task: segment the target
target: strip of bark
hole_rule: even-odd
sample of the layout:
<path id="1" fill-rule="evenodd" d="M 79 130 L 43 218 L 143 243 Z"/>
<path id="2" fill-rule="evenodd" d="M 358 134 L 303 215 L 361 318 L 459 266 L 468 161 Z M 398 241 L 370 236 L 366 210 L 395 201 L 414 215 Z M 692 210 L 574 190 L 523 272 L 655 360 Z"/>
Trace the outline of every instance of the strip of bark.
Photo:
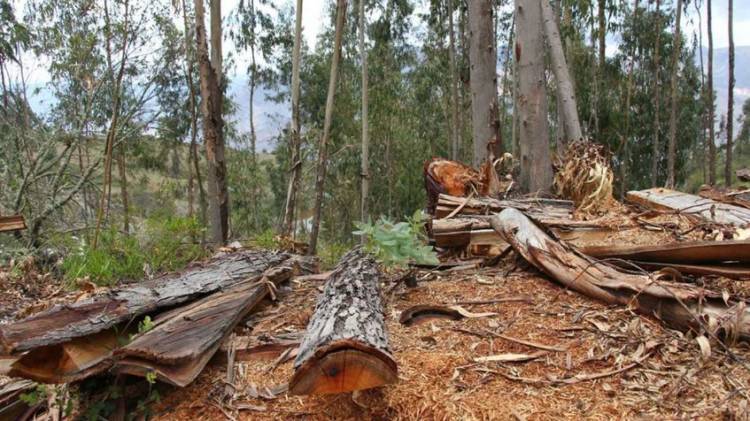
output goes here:
<path id="1" fill-rule="evenodd" d="M 115 356 L 122 359 L 115 364 L 115 369 L 124 373 L 144 376 L 150 372 L 155 372 L 159 380 L 181 387 L 188 385 L 195 379 L 218 349 L 223 341 L 231 334 L 235 326 L 281 283 L 289 279 L 299 270 L 294 261 L 290 259 L 282 265 L 269 269 L 258 279 L 248 280 L 229 289 L 204 298 L 184 312 L 176 315 L 168 321 L 139 336 L 126 346 L 115 351 Z"/>

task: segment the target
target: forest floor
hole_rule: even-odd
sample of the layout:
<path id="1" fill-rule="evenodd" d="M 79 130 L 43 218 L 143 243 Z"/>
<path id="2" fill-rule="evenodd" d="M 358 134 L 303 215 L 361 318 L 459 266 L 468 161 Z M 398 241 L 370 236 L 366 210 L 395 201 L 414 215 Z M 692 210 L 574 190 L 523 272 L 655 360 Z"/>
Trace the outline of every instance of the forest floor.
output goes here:
<path id="1" fill-rule="evenodd" d="M 498 267 L 451 273 L 423 271 L 416 276 L 424 279 L 414 288 L 401 287 L 386 296 L 386 315 L 391 347 L 399 367 L 399 382 L 390 386 L 355 394 L 297 397 L 278 392 L 292 375 L 292 360 L 279 364 L 276 356 L 237 363 L 235 409 L 221 406 L 213 399 L 224 391 L 226 372 L 224 365 L 211 365 L 192 385 L 182 390 L 174 389 L 162 394 L 162 402 L 153 408 L 155 419 L 167 420 L 240 418 L 244 419 L 570 419 L 653 418 L 700 418 L 745 419 L 749 416 L 747 386 L 750 382 L 750 349 L 746 346 L 732 346 L 728 352 L 715 344 L 709 355 L 703 354 L 695 338 L 663 327 L 658 320 L 636 314 L 626 308 L 606 306 L 561 287 L 542 276 L 518 267 L 512 256 Z M 253 335 L 304 331 L 322 282 L 294 285 L 278 302 L 255 315 Z M 436 319 L 408 327 L 399 323 L 399 312 L 417 304 L 447 304 L 506 298 L 527 298 L 519 301 L 461 306 L 472 312 L 493 312 L 497 315 L 459 320 Z M 474 358 L 504 353 L 533 354 L 538 358 L 517 363 L 476 362 Z M 495 336 L 498 332 L 508 337 L 564 350 L 560 352 L 544 351 Z"/>
<path id="2" fill-rule="evenodd" d="M 234 398 L 229 402 L 223 399 L 226 392 L 226 354 L 221 351 L 194 383 L 184 389 L 159 385 L 160 401 L 149 409 L 154 420 L 233 419 L 519 419 L 703 418 L 714 419 L 748 419 L 750 415 L 748 388 L 750 384 L 750 347 L 744 343 L 725 347 L 715 341 L 701 347 L 693 334 L 667 329 L 657 318 L 640 315 L 625 307 L 605 305 L 564 288 L 510 253 L 495 266 L 457 271 L 425 270 L 416 271 L 417 286 L 408 288 L 403 282 L 384 285 L 385 313 L 392 351 L 399 368 L 399 382 L 384 387 L 353 394 L 296 397 L 285 394 L 285 386 L 292 374 L 293 355 L 283 352 L 250 355 L 235 364 Z M 278 301 L 266 304 L 236 329 L 236 335 L 259 338 L 304 332 L 324 281 L 307 279 L 280 289 Z M 22 317 L 41 310 L 55 302 L 71 301 L 90 292 L 84 282 L 80 291 L 68 291 L 53 277 L 29 271 L 21 278 L 0 270 L 0 320 Z M 674 232 L 682 232 L 682 239 L 698 239 L 704 236 L 682 217 L 661 215 L 648 220 L 653 224 L 673 223 L 671 230 L 625 230 L 600 240 L 601 244 L 624 242 L 632 244 L 658 244 L 675 241 Z M 429 319 L 408 327 L 399 322 L 401 312 L 420 304 L 459 305 L 478 316 L 459 320 Z M 713 289 L 750 299 L 750 284 L 720 278 L 696 280 Z M 525 355 L 529 360 L 516 362 L 485 362 L 480 357 L 511 353 Z M 400 279 L 398 271 L 390 279 Z"/>

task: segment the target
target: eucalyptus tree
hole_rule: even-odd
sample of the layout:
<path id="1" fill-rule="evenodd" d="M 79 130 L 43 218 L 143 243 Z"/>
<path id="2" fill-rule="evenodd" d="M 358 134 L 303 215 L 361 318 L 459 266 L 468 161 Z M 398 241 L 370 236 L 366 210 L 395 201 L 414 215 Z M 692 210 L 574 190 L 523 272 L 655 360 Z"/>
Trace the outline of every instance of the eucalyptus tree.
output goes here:
<path id="1" fill-rule="evenodd" d="M 211 37 L 212 50 L 209 56 L 205 23 L 205 16 L 203 0 L 194 0 L 195 16 L 195 26 L 197 49 L 197 59 L 199 66 L 201 99 L 202 98 L 203 129 L 208 169 L 208 178 L 209 229 L 211 241 L 216 245 L 224 244 L 228 237 L 229 223 L 229 200 L 226 179 L 226 166 L 224 149 L 223 92 L 221 85 L 222 71 L 220 8 L 220 2 L 216 1 L 212 2 Z"/>
<path id="2" fill-rule="evenodd" d="M 542 81 L 546 80 L 544 74 L 544 60 L 541 5 L 539 0 L 515 0 L 516 20 L 516 42 L 515 47 L 519 78 L 519 115 L 521 123 L 520 132 L 520 164 L 521 168 L 520 183 L 522 189 L 532 192 L 547 192 L 552 186 L 552 167 L 549 146 L 548 111 L 546 89 Z"/>
<path id="3" fill-rule="evenodd" d="M 734 99 L 735 77 L 735 52 L 733 22 L 733 0 L 728 0 L 728 40 L 729 38 L 728 75 L 727 122 L 726 125 L 727 140 L 726 147 L 725 172 L 725 185 L 728 187 L 732 185 L 732 161 L 734 136 Z"/>
<path id="4" fill-rule="evenodd" d="M 472 114 L 473 166 L 477 167 L 488 157 L 488 142 L 494 142 L 496 147 L 501 145 L 501 139 L 497 138 L 498 128 L 497 81 L 496 72 L 497 58 L 494 33 L 494 7 L 491 0 L 473 0 L 469 2 L 469 16 L 470 50 L 469 54 Z M 541 26 L 541 17 L 539 17 L 540 23 L 536 26 L 537 31 Z"/>
<path id="5" fill-rule="evenodd" d="M 712 0 L 706 0 L 707 14 L 707 26 L 708 48 L 707 67 L 708 65 L 707 78 L 707 102 L 705 106 L 708 110 L 708 125 L 709 137 L 708 141 L 709 151 L 709 172 L 708 181 L 710 185 L 714 185 L 716 181 L 716 153 L 715 130 L 715 107 L 714 94 L 713 71 L 713 58 L 714 54 L 713 43 L 712 20 Z"/>
<path id="6" fill-rule="evenodd" d="M 680 26 L 681 22 L 682 8 L 683 0 L 676 0 L 677 5 L 675 13 L 675 17 L 674 32 L 672 46 L 672 58 L 671 62 L 672 70 L 670 84 L 670 96 L 671 100 L 667 162 L 667 177 L 666 186 L 670 188 L 674 188 L 675 182 L 676 133 L 677 127 L 677 99 L 678 101 L 677 83 L 679 71 L 679 64 L 678 62 L 681 50 L 681 44 L 682 38 Z"/>

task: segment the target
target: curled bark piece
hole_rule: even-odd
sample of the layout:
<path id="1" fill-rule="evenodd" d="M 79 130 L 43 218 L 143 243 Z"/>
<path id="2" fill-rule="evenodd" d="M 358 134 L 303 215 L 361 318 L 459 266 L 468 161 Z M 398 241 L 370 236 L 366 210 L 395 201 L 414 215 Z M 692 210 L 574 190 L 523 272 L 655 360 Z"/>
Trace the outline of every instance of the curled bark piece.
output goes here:
<path id="1" fill-rule="evenodd" d="M 733 298 L 725 301 L 720 294 L 708 291 L 693 285 L 658 280 L 650 275 L 623 273 L 610 266 L 594 260 L 553 239 L 521 212 L 514 209 L 506 209 L 492 219 L 492 226 L 512 247 L 519 254 L 531 264 L 565 286 L 592 298 L 613 304 L 629 305 L 642 313 L 656 316 L 672 327 L 700 331 L 707 328 L 710 334 L 722 336 L 730 340 L 750 341 L 750 312 L 745 301 Z"/>
<path id="2" fill-rule="evenodd" d="M 294 364 L 295 372 L 289 384 L 289 392 L 294 395 L 339 393 L 376 387 L 397 381 L 397 366 L 388 347 L 380 290 L 380 283 L 385 280 L 376 261 L 360 249 L 355 249 L 344 256 L 329 278 L 315 308 Z"/>
<path id="3" fill-rule="evenodd" d="M 464 318 L 468 318 L 489 317 L 498 314 L 493 312 L 473 313 L 459 306 L 425 305 L 417 305 L 407 309 L 402 312 L 399 320 L 401 324 L 408 326 L 416 325 L 428 320 L 439 318 L 454 320 L 460 320 Z"/>

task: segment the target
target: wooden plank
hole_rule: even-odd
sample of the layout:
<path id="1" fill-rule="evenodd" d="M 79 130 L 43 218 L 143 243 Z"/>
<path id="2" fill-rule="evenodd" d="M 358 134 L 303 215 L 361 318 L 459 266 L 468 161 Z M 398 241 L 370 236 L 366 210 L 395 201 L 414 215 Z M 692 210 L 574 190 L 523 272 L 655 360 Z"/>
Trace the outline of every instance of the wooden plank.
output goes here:
<path id="1" fill-rule="evenodd" d="M 346 254 L 341 260 L 329 278 L 311 317 L 294 365 L 295 371 L 289 385 L 289 392 L 296 395 L 311 394 L 341 393 L 380 386 L 397 381 L 397 366 L 389 350 L 379 286 L 385 279 L 376 261 L 360 249 L 355 249 Z"/>
<path id="2" fill-rule="evenodd" d="M 552 238 L 521 212 L 514 209 L 507 209 L 492 219 L 492 225 L 520 256 L 558 282 L 569 288 L 585 295 L 608 303 L 628 306 L 644 314 L 653 315 L 667 324 L 678 329 L 690 329 L 700 332 L 710 328 L 709 335 L 729 335 L 729 341 L 736 339 L 750 342 L 750 309 L 746 300 L 733 297 L 724 300 L 720 293 L 709 291 L 700 286 L 664 280 L 648 275 L 622 272 L 604 263 L 599 263 Z"/>
<path id="3" fill-rule="evenodd" d="M 728 224 L 738 226 L 744 226 L 750 223 L 750 209 L 723 203 L 690 194 L 663 188 L 654 188 L 640 191 L 629 191 L 625 197 L 628 202 L 640 205 L 651 209 L 671 211 L 691 217 L 698 220 L 704 220 L 722 224 Z"/>
<path id="4" fill-rule="evenodd" d="M 115 351 L 115 357 L 122 359 L 114 365 L 118 371 L 131 374 L 144 375 L 150 371 L 155 371 L 159 380 L 178 386 L 183 387 L 192 382 L 202 370 L 224 340 L 229 336 L 236 325 L 281 283 L 289 279 L 299 271 L 298 265 L 292 259 L 266 271 L 260 279 L 249 279 L 226 290 L 201 299 L 185 311 L 175 315 L 171 319 L 140 335 L 127 345 Z"/>
<path id="5" fill-rule="evenodd" d="M 87 336 L 107 329 L 126 321 L 162 308 L 174 306 L 197 299 L 216 291 L 228 288 L 248 278 L 258 277 L 266 270 L 283 262 L 289 258 L 289 254 L 261 251 L 242 251 L 236 253 L 219 255 L 205 263 L 192 266 L 181 273 L 170 274 L 119 289 L 114 289 L 100 295 L 71 304 L 57 305 L 51 309 L 14 323 L 0 326 L 0 343 L 7 354 L 28 350 L 37 347 L 62 343 L 77 337 Z"/>
<path id="6" fill-rule="evenodd" d="M 11 232 L 15 231 L 24 230 L 27 228 L 24 217 L 21 215 L 13 215 L 11 216 L 0 216 L 0 232 Z"/>
<path id="7" fill-rule="evenodd" d="M 618 258 L 651 262 L 676 263 L 688 264 L 696 263 L 743 262 L 750 263 L 750 240 L 731 240 L 727 241 L 698 241 L 684 242 L 661 245 L 633 246 L 626 244 L 615 244 L 604 246 L 590 246 L 580 248 L 583 253 L 599 258 Z"/>

